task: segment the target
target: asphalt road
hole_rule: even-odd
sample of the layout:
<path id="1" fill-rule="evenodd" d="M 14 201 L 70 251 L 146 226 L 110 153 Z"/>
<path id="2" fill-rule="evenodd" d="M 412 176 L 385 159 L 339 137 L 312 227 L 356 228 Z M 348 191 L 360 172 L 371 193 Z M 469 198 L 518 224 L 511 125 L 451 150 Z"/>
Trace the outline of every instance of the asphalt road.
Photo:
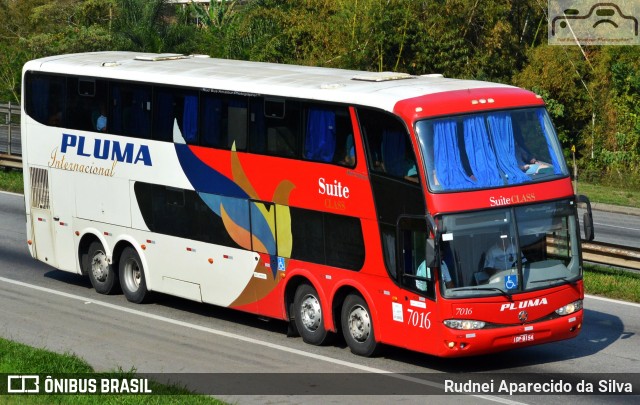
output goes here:
<path id="1" fill-rule="evenodd" d="M 598 209 L 593 211 L 593 215 L 595 235 L 595 241 L 604 242 L 633 247 L 640 248 L 640 211 L 626 208 L 602 205 L 598 205 Z"/>
<path id="2" fill-rule="evenodd" d="M 446 360 L 388 347 L 380 357 L 370 359 L 353 356 L 343 342 L 323 347 L 305 345 L 300 338 L 287 338 L 284 322 L 259 320 L 255 316 L 160 295 L 153 304 L 131 305 L 122 295 L 106 296 L 96 294 L 86 279 L 54 269 L 29 257 L 26 245 L 25 221 L 22 196 L 0 193 L 0 336 L 58 352 L 74 353 L 85 359 L 97 370 L 134 369 L 141 373 L 162 373 L 167 378 L 189 384 L 194 377 L 183 373 L 241 373 L 246 388 L 256 385 L 256 378 L 278 376 L 295 381 L 296 376 L 318 379 L 318 383 L 301 382 L 311 395 L 302 395 L 298 392 L 275 392 L 278 396 L 258 395 L 247 396 L 241 387 L 227 395 L 215 395 L 236 403 L 388 403 L 390 398 L 384 395 L 356 396 L 328 396 L 358 384 L 403 387 L 407 377 L 421 379 L 424 390 L 441 389 L 442 378 L 468 376 L 460 373 L 484 373 L 498 379 L 518 373 L 534 373 L 541 378 L 562 373 L 567 378 L 578 373 L 595 373 L 605 379 L 612 379 L 640 375 L 640 305 L 617 302 L 591 297 L 585 298 L 585 319 L 583 331 L 576 339 L 475 358 Z M 640 385 L 635 384 L 635 396 L 587 396 L 565 395 L 523 396 L 488 395 L 462 396 L 432 396 L 427 399 L 434 403 L 472 403 L 485 402 L 546 404 L 637 403 Z M 397 393 L 392 400 L 405 403 L 425 403 L 425 397 L 407 394 L 399 388 L 383 392 Z M 362 377 L 363 373 L 372 373 L 372 377 Z"/>

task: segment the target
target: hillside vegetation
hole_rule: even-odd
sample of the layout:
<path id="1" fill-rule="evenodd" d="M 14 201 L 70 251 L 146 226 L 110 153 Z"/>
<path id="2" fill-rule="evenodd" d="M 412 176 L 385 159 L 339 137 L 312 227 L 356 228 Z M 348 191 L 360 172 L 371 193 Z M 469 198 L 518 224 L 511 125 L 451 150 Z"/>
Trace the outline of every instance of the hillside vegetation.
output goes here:
<path id="1" fill-rule="evenodd" d="M 0 0 L 0 102 L 19 101 L 21 66 L 29 59 L 53 54 L 105 50 L 128 50 L 150 52 L 196 53 L 218 57 L 379 71 L 400 71 L 414 74 L 441 73 L 448 77 L 478 79 L 512 84 L 532 90 L 544 97 L 559 133 L 568 161 L 572 161 L 571 148 L 575 146 L 579 179 L 629 189 L 640 190 L 640 46 L 549 46 L 547 38 L 547 1 L 537 0 L 289 0 L 212 1 L 207 5 L 178 6 L 163 0 Z"/>

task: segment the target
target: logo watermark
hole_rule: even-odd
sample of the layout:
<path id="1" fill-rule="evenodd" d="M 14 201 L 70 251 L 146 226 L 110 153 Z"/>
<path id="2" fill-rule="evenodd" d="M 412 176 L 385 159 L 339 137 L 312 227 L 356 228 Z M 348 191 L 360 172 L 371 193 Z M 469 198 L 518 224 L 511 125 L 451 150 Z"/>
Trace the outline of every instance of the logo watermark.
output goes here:
<path id="1" fill-rule="evenodd" d="M 40 381 L 38 375 L 9 375 L 7 379 L 7 393 L 40 393 Z"/>
<path id="2" fill-rule="evenodd" d="M 549 45 L 640 45 L 639 25 L 640 17 L 640 0 L 621 0 L 609 1 L 587 0 L 549 0 L 548 5 L 548 35 Z"/>
<path id="3" fill-rule="evenodd" d="M 115 376 L 111 377 L 88 375 L 79 375 L 75 376 L 65 375 L 55 376 L 54 375 L 6 375 L 6 394 L 152 394 L 148 378 Z M 0 381 L 0 395 L 5 394 L 3 385 Z"/>

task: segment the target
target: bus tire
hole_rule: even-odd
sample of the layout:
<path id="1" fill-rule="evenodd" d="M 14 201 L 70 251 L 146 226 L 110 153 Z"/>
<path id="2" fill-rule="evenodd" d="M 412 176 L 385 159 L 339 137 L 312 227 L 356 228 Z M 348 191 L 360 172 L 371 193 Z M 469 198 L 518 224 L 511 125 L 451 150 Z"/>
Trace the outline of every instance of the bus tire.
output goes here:
<path id="1" fill-rule="evenodd" d="M 116 292 L 117 288 L 117 274 L 113 267 L 109 262 L 104 247 L 99 241 L 93 241 L 90 245 L 84 258 L 86 260 L 85 271 L 88 276 L 93 287 L 99 294 L 111 294 Z"/>
<path id="2" fill-rule="evenodd" d="M 304 342 L 314 345 L 321 345 L 327 341 L 328 332 L 325 328 L 321 304 L 318 294 L 314 287 L 308 284 L 301 284 L 297 289 L 294 298 L 294 320 L 298 331 Z"/>
<path id="3" fill-rule="evenodd" d="M 121 288 L 128 301 L 139 304 L 148 299 L 149 293 L 147 289 L 144 273 L 144 269 L 140 258 L 136 250 L 130 246 L 123 249 L 119 262 L 119 272 Z"/>
<path id="4" fill-rule="evenodd" d="M 373 320 L 372 321 L 371 313 L 365 300 L 359 294 L 349 294 L 344 300 L 341 313 L 341 325 L 344 338 L 352 353 L 362 356 L 369 357 L 374 356 L 379 350 L 380 344 L 375 340 Z"/>

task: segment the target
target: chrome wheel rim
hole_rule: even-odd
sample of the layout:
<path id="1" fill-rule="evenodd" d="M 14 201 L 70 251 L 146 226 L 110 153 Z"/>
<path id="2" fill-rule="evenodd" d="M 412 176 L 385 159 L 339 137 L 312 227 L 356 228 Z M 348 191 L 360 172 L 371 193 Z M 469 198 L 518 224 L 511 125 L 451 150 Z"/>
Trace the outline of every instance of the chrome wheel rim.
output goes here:
<path id="1" fill-rule="evenodd" d="M 322 319 L 320 301 L 314 296 L 310 294 L 306 295 L 302 301 L 300 311 L 300 315 L 303 326 L 309 331 L 314 332 L 319 328 Z"/>
<path id="2" fill-rule="evenodd" d="M 108 276 L 109 269 L 109 265 L 106 254 L 102 251 L 97 251 L 92 258 L 91 263 L 91 271 L 93 275 L 94 279 L 100 282 L 105 282 Z"/>
<path id="3" fill-rule="evenodd" d="M 369 314 L 367 310 L 361 305 L 356 305 L 351 311 L 349 315 L 348 322 L 348 326 L 350 333 L 354 340 L 361 343 L 367 340 L 371 333 L 371 323 Z"/>
<path id="4" fill-rule="evenodd" d="M 128 290 L 133 291 L 137 291 L 140 286 L 142 274 L 141 269 L 137 261 L 133 259 L 129 259 L 125 264 L 124 271 L 124 280 Z"/>

